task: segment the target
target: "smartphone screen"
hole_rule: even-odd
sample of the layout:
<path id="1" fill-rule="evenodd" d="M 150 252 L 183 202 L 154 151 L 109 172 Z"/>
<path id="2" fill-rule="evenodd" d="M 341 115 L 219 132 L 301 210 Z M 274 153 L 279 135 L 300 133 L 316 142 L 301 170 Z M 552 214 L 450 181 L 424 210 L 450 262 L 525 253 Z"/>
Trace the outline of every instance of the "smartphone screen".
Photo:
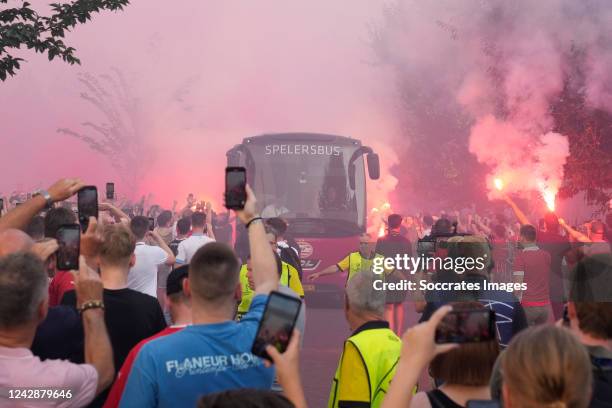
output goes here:
<path id="1" fill-rule="evenodd" d="M 149 231 L 153 231 L 155 227 L 155 219 L 152 217 L 150 217 L 148 218 L 149 222 Z"/>
<path id="2" fill-rule="evenodd" d="M 266 359 L 271 360 L 264 348 L 268 345 L 273 345 L 278 351 L 282 353 L 286 350 L 292 334 L 301 306 L 301 300 L 275 291 L 272 291 L 269 297 L 252 347 L 253 354 Z"/>
<path id="3" fill-rule="evenodd" d="M 456 311 L 452 311 L 447 314 L 436 329 L 435 338 L 436 343 L 462 343 L 485 342 L 495 339 L 495 312 L 488 309 L 475 309 L 477 310 Z"/>
<path id="4" fill-rule="evenodd" d="M 59 228 L 57 234 L 57 239 L 59 248 L 56 255 L 57 267 L 58 270 L 78 270 L 79 266 L 80 242 L 80 234 L 81 232 L 79 224 L 72 224 L 70 225 L 64 225 Z"/>
<path id="5" fill-rule="evenodd" d="M 2 198 L 0 198 L 0 215 L 2 215 L 4 207 L 4 199 Z"/>
<path id="6" fill-rule="evenodd" d="M 114 184 L 113 182 L 110 182 L 106 183 L 106 199 L 109 200 L 113 200 L 114 198 L 115 193 L 114 188 Z"/>
<path id="7" fill-rule="evenodd" d="M 244 167 L 226 167 L 225 194 L 225 208 L 238 210 L 243 209 L 246 201 L 246 171 Z"/>
<path id="8" fill-rule="evenodd" d="M 500 408 L 501 406 L 499 401 L 497 400 L 469 400 L 467 403 L 466 407 L 469 408 Z"/>
<path id="9" fill-rule="evenodd" d="M 94 186 L 85 186 L 78 191 L 77 204 L 78 210 L 78 214 L 79 222 L 81 226 L 83 231 L 87 230 L 88 223 L 91 216 L 98 218 L 98 199 L 97 188 Z"/>

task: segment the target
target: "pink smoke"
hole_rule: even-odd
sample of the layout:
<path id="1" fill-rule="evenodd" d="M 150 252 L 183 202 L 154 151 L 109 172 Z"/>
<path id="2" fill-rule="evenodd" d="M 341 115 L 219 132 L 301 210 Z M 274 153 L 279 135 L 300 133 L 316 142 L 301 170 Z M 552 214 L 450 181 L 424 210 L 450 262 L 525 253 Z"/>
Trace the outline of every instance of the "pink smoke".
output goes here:
<path id="1" fill-rule="evenodd" d="M 33 185 L 47 185 L 57 177 L 78 175 L 102 189 L 106 181 L 115 181 L 118 194 L 136 198 L 153 191 L 152 201 L 169 206 L 175 198 L 181 201 L 189 192 L 220 205 L 227 150 L 246 137 L 263 133 L 304 131 L 339 134 L 356 138 L 381 152 L 382 177 L 380 182 L 369 182 L 373 197 L 389 194 L 394 185 L 387 176 L 395 156 L 385 148 L 385 140 L 392 140 L 395 124 L 389 117 L 387 72 L 370 64 L 369 26 L 381 12 L 381 6 L 368 0 L 345 2 L 288 2 L 280 0 L 249 2 L 182 0 L 178 6 L 161 0 L 134 1 L 124 12 L 102 14 L 71 32 L 66 41 L 76 48 L 83 65 L 71 66 L 23 51 L 26 62 L 17 77 L 1 84 L 0 101 L 3 111 L 0 123 L 0 171 L 11 176 L 0 178 L 0 192 L 5 194 L 15 188 L 31 189 Z M 95 135 L 85 122 L 100 126 L 113 123 L 100 109 L 80 97 L 82 93 L 93 94 L 79 80 L 79 74 L 88 74 L 100 82 L 110 105 L 114 103 L 124 124 L 134 120 L 134 128 L 125 126 L 131 155 L 114 168 L 109 159 L 94 152 L 81 142 L 57 129 L 67 129 L 86 136 Z M 115 77 L 115 69 L 121 73 L 130 90 L 118 93 L 107 77 Z M 120 95 L 133 102 L 133 108 L 128 113 Z M 36 8 L 47 2 L 34 0 Z"/>

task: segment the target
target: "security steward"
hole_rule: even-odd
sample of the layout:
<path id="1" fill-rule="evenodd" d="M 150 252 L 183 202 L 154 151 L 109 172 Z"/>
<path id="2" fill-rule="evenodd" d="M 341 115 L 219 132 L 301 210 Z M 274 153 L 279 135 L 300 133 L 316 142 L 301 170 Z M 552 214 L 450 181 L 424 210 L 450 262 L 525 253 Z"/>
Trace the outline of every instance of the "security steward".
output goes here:
<path id="1" fill-rule="evenodd" d="M 367 233 L 363 233 L 360 237 L 359 247 L 359 251 L 350 253 L 343 259 L 335 265 L 332 265 L 319 272 L 311 274 L 308 278 L 309 281 L 313 281 L 319 278 L 319 277 L 348 271 L 347 281 L 361 271 L 370 271 L 373 263 L 373 258 L 382 258 L 382 255 L 376 254 L 374 252 L 374 246 L 371 240 L 371 236 Z"/>
<path id="2" fill-rule="evenodd" d="M 302 300 L 304 297 L 304 291 L 300 280 L 298 271 L 294 267 L 287 263 L 282 261 L 276 252 L 276 236 L 270 232 L 266 234 L 276 258 L 279 276 L 279 284 L 291 288 Z M 252 278 L 250 256 L 247 259 L 247 263 L 242 265 L 239 276 L 241 288 L 241 300 L 238 306 L 236 318 L 238 320 L 248 312 L 254 293 L 254 284 Z"/>
<path id="3" fill-rule="evenodd" d="M 368 407 L 375 408 L 380 407 L 395 373 L 400 354 L 401 340 L 394 332 L 390 330 L 388 322 L 384 320 L 385 299 L 383 291 L 376 291 L 373 287 L 373 281 L 378 278 L 370 272 L 358 272 L 348 281 L 345 290 L 345 315 L 352 333 L 350 337 L 345 341 L 341 357 L 334 377 L 328 402 L 328 408 L 356 407 Z"/>

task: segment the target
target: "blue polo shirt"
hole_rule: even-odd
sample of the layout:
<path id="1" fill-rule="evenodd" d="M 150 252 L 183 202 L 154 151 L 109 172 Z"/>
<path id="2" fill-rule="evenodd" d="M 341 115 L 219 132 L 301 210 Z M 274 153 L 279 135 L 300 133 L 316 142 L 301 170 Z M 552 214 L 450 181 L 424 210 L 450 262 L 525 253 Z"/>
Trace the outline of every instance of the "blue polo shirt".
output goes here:
<path id="1" fill-rule="evenodd" d="M 174 334 L 153 340 L 145 345 L 138 354 L 131 371 L 119 407 L 195 407 L 201 395 L 232 389 L 246 388 L 270 389 L 274 376 L 274 368 L 264 368 L 262 360 L 252 354 L 250 350 L 267 301 L 267 296 L 259 295 L 254 297 L 248 313 L 244 315 L 240 322 L 229 321 L 216 324 L 192 325 Z"/>

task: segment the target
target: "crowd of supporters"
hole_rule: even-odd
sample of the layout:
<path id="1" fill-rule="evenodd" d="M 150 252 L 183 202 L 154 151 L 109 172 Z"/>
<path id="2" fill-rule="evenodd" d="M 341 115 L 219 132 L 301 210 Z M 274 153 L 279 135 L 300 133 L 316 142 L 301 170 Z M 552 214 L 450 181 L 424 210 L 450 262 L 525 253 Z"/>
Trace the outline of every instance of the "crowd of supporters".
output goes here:
<path id="1" fill-rule="evenodd" d="M 63 226 L 78 223 L 73 197 L 85 184 L 77 179 L 62 179 L 41 194 L 7 199 L 0 218 L 0 406 L 123 407 L 307 407 L 299 365 L 301 338 L 306 326 L 304 306 L 287 350 L 281 354 L 273 346 L 266 349 L 272 361 L 262 360 L 250 352 L 270 292 L 277 291 L 304 299 L 298 246 L 287 233 L 287 224 L 281 218 L 261 219 L 254 194 L 249 188 L 244 210 L 216 214 L 209 203 L 197 203 L 191 194 L 183 209 L 145 208 L 145 200 L 129 205 L 111 200 L 99 203 L 99 217 L 92 217 L 81 236 L 78 271 L 57 270 L 57 232 Z M 387 231 L 373 250 L 387 257 L 399 252 L 418 254 L 418 239 L 443 235 L 445 244 L 437 248 L 450 258 L 486 257 L 486 267 L 459 274 L 454 271 L 420 271 L 419 277 L 434 281 L 525 282 L 528 289 L 517 292 L 485 289 L 476 291 L 426 292 L 407 303 L 405 294 L 373 290 L 375 275 L 364 270 L 347 279 L 344 300 L 345 318 L 352 333 L 344 344 L 330 392 L 328 407 L 467 407 L 471 401 L 499 401 L 506 407 L 612 407 L 612 264 L 609 239 L 612 217 L 572 227 L 551 213 L 541 220 L 532 220 L 508 197 L 509 214 L 481 217 L 469 211 L 404 217 L 392 214 L 387 221 Z M 484 342 L 461 344 L 437 344 L 435 330 L 450 310 L 477 310 L 486 308 L 495 310 L 495 339 Z M 19 398 L 19 390 L 70 390 L 70 396 L 43 399 Z M 420 323 L 403 331 L 405 303 L 413 304 L 421 316 Z M 235 216 L 243 227 L 240 235 L 234 238 L 231 223 Z M 387 271 L 387 281 L 409 278 L 398 271 Z"/>

